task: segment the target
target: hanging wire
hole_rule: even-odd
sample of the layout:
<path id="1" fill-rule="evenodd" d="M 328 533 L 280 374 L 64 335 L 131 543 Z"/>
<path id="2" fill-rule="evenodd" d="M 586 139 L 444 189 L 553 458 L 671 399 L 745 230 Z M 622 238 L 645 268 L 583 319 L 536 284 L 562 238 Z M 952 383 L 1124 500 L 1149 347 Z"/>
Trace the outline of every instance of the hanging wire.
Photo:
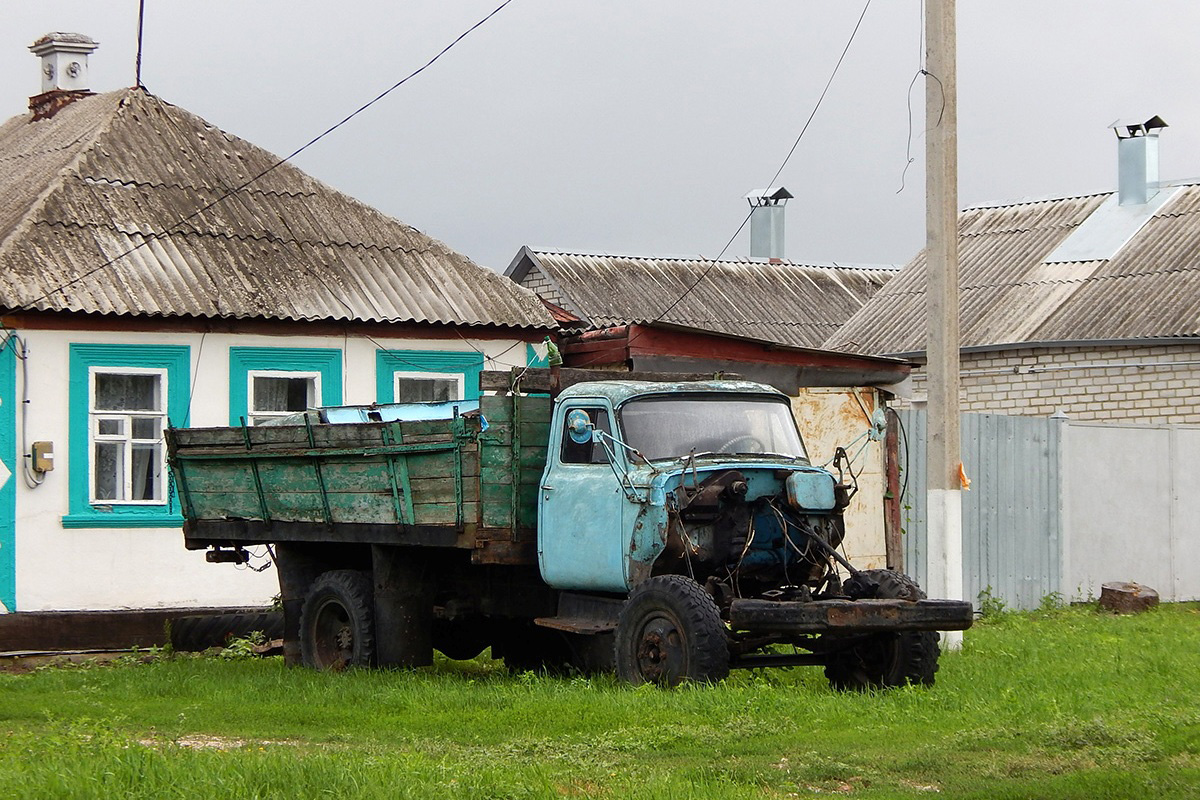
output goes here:
<path id="1" fill-rule="evenodd" d="M 858 33 L 872 0 L 867 0 L 834 66 L 826 83 L 813 108 L 785 157 L 767 185 L 771 187 L 782 173 L 813 121 L 842 65 L 844 60 Z M 753 210 L 750 211 L 742 221 L 716 257 L 710 262 L 696 279 L 672 302 L 651 321 L 651 325 L 660 321 L 700 285 L 714 268 L 750 220 Z M 580 366 L 596 363 L 607 357 L 601 353 L 589 360 L 575 362 Z M 643 334 L 639 332 L 629 339 L 626 346 L 633 343 Z"/>
<path id="2" fill-rule="evenodd" d="M 404 77 L 286 156 L 279 159 L 263 170 L 190 213 L 178 219 L 160 232 L 151 232 L 143 236 L 140 242 L 70 280 L 16 307 L 11 311 L 25 311 L 36 304 L 105 269 L 153 241 L 166 236 L 180 226 L 255 183 L 279 167 L 293 159 L 350 121 L 429 68 L 471 33 L 494 17 L 514 0 L 505 0 L 500 5 L 460 34 L 424 64 Z"/>

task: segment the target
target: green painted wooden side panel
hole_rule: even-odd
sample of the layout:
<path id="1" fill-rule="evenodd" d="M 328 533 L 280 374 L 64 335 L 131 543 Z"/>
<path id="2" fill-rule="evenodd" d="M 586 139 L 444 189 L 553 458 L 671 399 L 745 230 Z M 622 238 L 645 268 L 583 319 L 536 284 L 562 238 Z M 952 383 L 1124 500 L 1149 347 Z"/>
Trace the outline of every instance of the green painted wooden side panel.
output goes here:
<path id="1" fill-rule="evenodd" d="M 537 522 L 537 497 L 544 465 L 552 402 L 546 397 L 487 396 L 481 399 L 481 410 L 491 426 L 481 441 L 480 451 L 481 469 L 481 495 L 483 506 L 483 525 L 490 527 L 536 530 Z M 514 415 L 517 419 L 517 439 L 514 443 Z"/>
<path id="2" fill-rule="evenodd" d="M 478 419 L 336 425 L 241 427 L 173 430 L 168 439 L 188 517 L 203 520 L 240 519 L 346 524 L 404 524 L 454 526 L 460 522 L 507 530 L 536 529 L 537 499 L 548 437 L 549 398 L 530 397 L 513 398 L 484 397 L 482 411 L 490 426 L 481 432 Z"/>

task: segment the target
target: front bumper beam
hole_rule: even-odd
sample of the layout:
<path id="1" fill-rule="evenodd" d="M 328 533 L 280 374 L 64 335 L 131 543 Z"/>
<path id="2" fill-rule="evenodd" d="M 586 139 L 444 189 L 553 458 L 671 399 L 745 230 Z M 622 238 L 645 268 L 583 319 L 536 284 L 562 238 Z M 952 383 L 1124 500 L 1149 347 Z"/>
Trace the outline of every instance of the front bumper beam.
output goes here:
<path id="1" fill-rule="evenodd" d="M 809 634 L 887 632 L 932 630 L 937 631 L 964 630 L 971 626 L 973 619 L 973 606 L 967 601 L 943 600 L 928 600 L 910 601 L 894 599 L 822 600 L 806 602 L 734 599 L 730 609 L 730 625 L 733 630 L 762 634 Z"/>

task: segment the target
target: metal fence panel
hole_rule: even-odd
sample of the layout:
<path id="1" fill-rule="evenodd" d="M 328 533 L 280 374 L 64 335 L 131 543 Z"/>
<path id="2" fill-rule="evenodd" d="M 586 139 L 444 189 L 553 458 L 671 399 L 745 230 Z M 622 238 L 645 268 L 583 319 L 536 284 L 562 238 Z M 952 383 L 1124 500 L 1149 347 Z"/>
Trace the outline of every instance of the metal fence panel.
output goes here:
<path id="1" fill-rule="evenodd" d="M 1200 596 L 1200 573 L 1196 568 L 1200 554 L 1200 492 L 1193 466 L 1200 457 L 1200 429 L 1177 426 L 1153 426 L 1128 424 L 1070 423 L 1065 441 L 1064 469 L 1068 471 L 1065 525 L 1069 537 L 1064 570 L 1066 587 L 1072 594 L 1083 598 L 1099 595 L 1102 583 L 1110 581 L 1134 581 L 1155 588 L 1164 600 L 1189 600 Z"/>
<path id="2" fill-rule="evenodd" d="M 977 603 L 985 590 L 1010 608 L 1036 608 L 1047 595 L 1062 592 L 1062 541 L 1061 420 L 984 414 L 962 414 L 962 454 L 965 471 L 972 481 L 970 490 L 962 493 L 964 588 L 965 597 Z M 902 485 L 905 489 L 902 505 L 906 570 L 921 583 L 928 583 L 925 461 L 926 412 L 922 409 L 899 412 L 905 435 L 901 437 Z"/>

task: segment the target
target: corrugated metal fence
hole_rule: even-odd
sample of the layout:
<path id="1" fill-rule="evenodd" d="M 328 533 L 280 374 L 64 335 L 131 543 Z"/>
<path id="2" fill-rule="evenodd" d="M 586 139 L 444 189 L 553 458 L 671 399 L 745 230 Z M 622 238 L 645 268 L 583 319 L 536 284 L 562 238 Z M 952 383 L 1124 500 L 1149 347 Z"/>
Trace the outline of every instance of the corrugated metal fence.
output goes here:
<path id="1" fill-rule="evenodd" d="M 962 414 L 962 455 L 967 475 L 972 479 L 971 491 L 963 492 L 963 548 L 965 597 L 976 601 L 985 589 L 1011 607 L 1035 608 L 1046 595 L 1061 591 L 1061 433 L 1064 422 L 1057 420 L 984 414 Z M 906 570 L 922 584 L 927 584 L 925 447 L 926 417 L 924 410 L 899 412 L 905 435 L 901 437 L 902 486 L 907 474 L 902 511 Z"/>
<path id="2" fill-rule="evenodd" d="M 1200 598 L 1200 501 L 1200 482 L 1192 468 L 1200 458 L 1200 428 L 1180 426 L 1085 423 L 1056 419 L 980 414 L 962 414 L 962 458 L 972 489 L 963 493 L 964 597 L 977 602 L 985 590 L 1011 608 L 1035 608 L 1051 593 L 1068 600 L 1098 596 L 1101 582 L 1113 580 L 1138 581 L 1157 589 L 1164 600 L 1186 600 Z M 900 410 L 903 434 L 900 443 L 905 571 L 927 585 L 925 410 Z"/>

